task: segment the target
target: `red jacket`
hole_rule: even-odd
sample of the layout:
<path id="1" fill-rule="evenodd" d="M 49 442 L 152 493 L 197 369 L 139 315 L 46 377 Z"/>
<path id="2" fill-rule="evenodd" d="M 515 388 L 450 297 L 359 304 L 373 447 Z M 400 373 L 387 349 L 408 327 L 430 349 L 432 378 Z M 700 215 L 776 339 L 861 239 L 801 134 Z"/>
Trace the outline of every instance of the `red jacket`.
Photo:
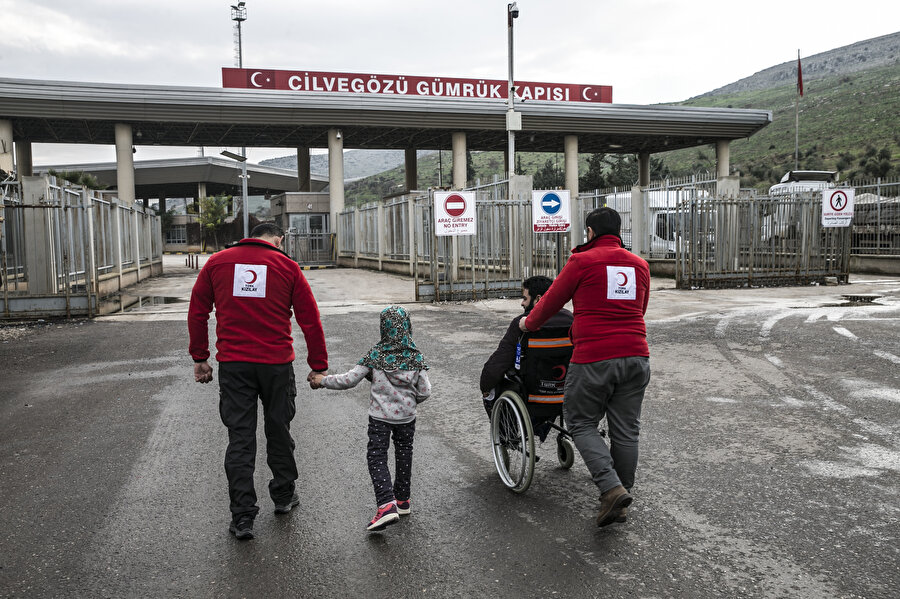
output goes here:
<path id="1" fill-rule="evenodd" d="M 536 330 L 571 299 L 574 307 L 574 322 L 570 332 L 574 346 L 573 363 L 587 363 L 622 357 L 642 356 L 649 357 L 644 318 L 648 303 L 650 279 L 648 263 L 624 248 L 616 235 L 603 235 L 575 248 L 565 266 L 547 292 L 535 306 L 525 322 L 527 330 Z"/>
<path id="2" fill-rule="evenodd" d="M 216 358 L 220 363 L 237 361 L 272 364 L 285 364 L 294 360 L 291 318 L 291 308 L 305 338 L 307 347 L 307 362 L 312 370 L 323 371 L 328 368 L 325 339 L 315 298 L 298 264 L 273 245 L 262 240 L 248 238 L 231 248 L 219 252 L 210 257 L 199 274 L 192 291 L 188 317 L 190 341 L 189 351 L 195 362 L 209 358 L 208 337 L 208 318 L 214 304 L 216 312 Z"/>

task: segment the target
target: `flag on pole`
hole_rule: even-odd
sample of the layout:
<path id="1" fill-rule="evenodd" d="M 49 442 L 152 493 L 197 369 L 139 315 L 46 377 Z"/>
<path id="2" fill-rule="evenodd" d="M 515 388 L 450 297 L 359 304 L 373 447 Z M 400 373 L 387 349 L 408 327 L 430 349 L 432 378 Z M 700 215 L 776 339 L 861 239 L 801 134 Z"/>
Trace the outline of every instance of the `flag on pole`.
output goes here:
<path id="1" fill-rule="evenodd" d="M 800 52 L 798 48 L 798 54 L 797 77 L 797 87 L 799 94 L 799 96 L 803 97 L 803 85 L 801 64 L 800 57 Z"/>

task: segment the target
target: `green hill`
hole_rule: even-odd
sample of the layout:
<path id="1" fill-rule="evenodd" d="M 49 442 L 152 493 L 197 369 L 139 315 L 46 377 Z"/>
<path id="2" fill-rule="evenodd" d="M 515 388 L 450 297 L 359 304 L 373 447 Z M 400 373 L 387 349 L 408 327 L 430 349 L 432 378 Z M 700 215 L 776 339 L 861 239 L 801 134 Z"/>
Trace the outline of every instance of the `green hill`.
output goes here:
<path id="1" fill-rule="evenodd" d="M 804 96 L 800 98 L 799 167 L 805 169 L 840 170 L 842 179 L 876 176 L 900 175 L 897 158 L 900 151 L 900 61 L 893 65 L 822 77 L 805 83 Z M 768 187 L 794 166 L 796 85 L 792 82 L 778 87 L 694 98 L 678 105 L 767 109 L 773 112 L 773 123 L 749 138 L 735 141 L 731 146 L 731 168 L 742 175 L 742 186 Z M 675 175 L 714 169 L 715 150 L 708 147 L 669 152 L 660 155 Z"/>
<path id="2" fill-rule="evenodd" d="M 842 180 L 875 177 L 900 177 L 900 64 L 900 33 L 893 33 L 803 58 L 804 94 L 799 103 L 799 169 L 840 170 Z M 731 171 L 741 174 L 741 186 L 766 189 L 794 167 L 795 131 L 796 61 L 787 61 L 686 101 L 672 104 L 691 106 L 765 109 L 773 112 L 773 123 L 748 139 L 735 140 L 731 145 Z M 344 154 L 359 163 L 357 173 L 378 173 L 346 184 L 346 200 L 348 204 L 372 201 L 402 191 L 405 173 L 401 152 L 357 151 Z M 715 150 L 712 145 L 654 155 L 675 177 L 715 170 Z M 452 178 L 451 151 L 418 153 L 418 188 L 447 186 Z M 561 151 L 557 153 L 517 153 L 517 172 L 532 175 L 549 187 L 547 175 L 560 186 L 563 156 Z M 472 152 L 471 157 L 473 175 L 470 182 L 480 179 L 482 183 L 506 172 L 502 152 Z M 582 175 L 587 171 L 588 155 L 579 155 L 579 169 Z M 296 167 L 294 156 L 285 158 L 285 166 Z M 319 157 L 319 168 L 327 169 L 327 157 Z"/>

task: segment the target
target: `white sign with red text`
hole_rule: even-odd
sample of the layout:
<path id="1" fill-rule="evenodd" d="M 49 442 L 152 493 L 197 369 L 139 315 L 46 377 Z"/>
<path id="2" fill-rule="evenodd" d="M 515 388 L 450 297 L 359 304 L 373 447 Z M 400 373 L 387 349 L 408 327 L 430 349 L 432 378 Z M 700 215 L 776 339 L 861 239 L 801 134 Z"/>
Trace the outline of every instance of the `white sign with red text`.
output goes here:
<path id="1" fill-rule="evenodd" d="M 533 194 L 533 233 L 561 233 L 568 232 L 571 225 L 570 210 L 570 195 L 568 190 L 557 190 L 553 191 L 535 190 Z"/>
<path id="2" fill-rule="evenodd" d="M 837 189 L 827 189 L 823 190 L 822 212 L 822 227 L 846 227 L 850 226 L 854 212 L 854 204 L 855 188 L 839 188 Z"/>
<path id="3" fill-rule="evenodd" d="M 435 235 L 440 236 L 476 235 L 475 193 L 471 192 L 451 191 L 453 192 L 434 192 Z"/>

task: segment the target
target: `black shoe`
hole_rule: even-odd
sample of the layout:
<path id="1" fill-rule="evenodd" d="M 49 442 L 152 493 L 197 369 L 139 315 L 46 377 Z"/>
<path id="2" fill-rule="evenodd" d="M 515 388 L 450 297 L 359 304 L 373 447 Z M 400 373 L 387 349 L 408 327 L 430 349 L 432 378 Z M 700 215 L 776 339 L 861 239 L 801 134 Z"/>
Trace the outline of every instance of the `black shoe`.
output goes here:
<path id="1" fill-rule="evenodd" d="M 288 502 L 284 503 L 279 503 L 275 504 L 274 513 L 279 514 L 287 514 L 295 507 L 300 504 L 300 497 L 295 493 Z"/>
<path id="2" fill-rule="evenodd" d="M 232 520 L 228 530 L 239 540 L 249 540 L 254 538 L 253 528 L 254 518 L 251 516 L 244 515 Z"/>

